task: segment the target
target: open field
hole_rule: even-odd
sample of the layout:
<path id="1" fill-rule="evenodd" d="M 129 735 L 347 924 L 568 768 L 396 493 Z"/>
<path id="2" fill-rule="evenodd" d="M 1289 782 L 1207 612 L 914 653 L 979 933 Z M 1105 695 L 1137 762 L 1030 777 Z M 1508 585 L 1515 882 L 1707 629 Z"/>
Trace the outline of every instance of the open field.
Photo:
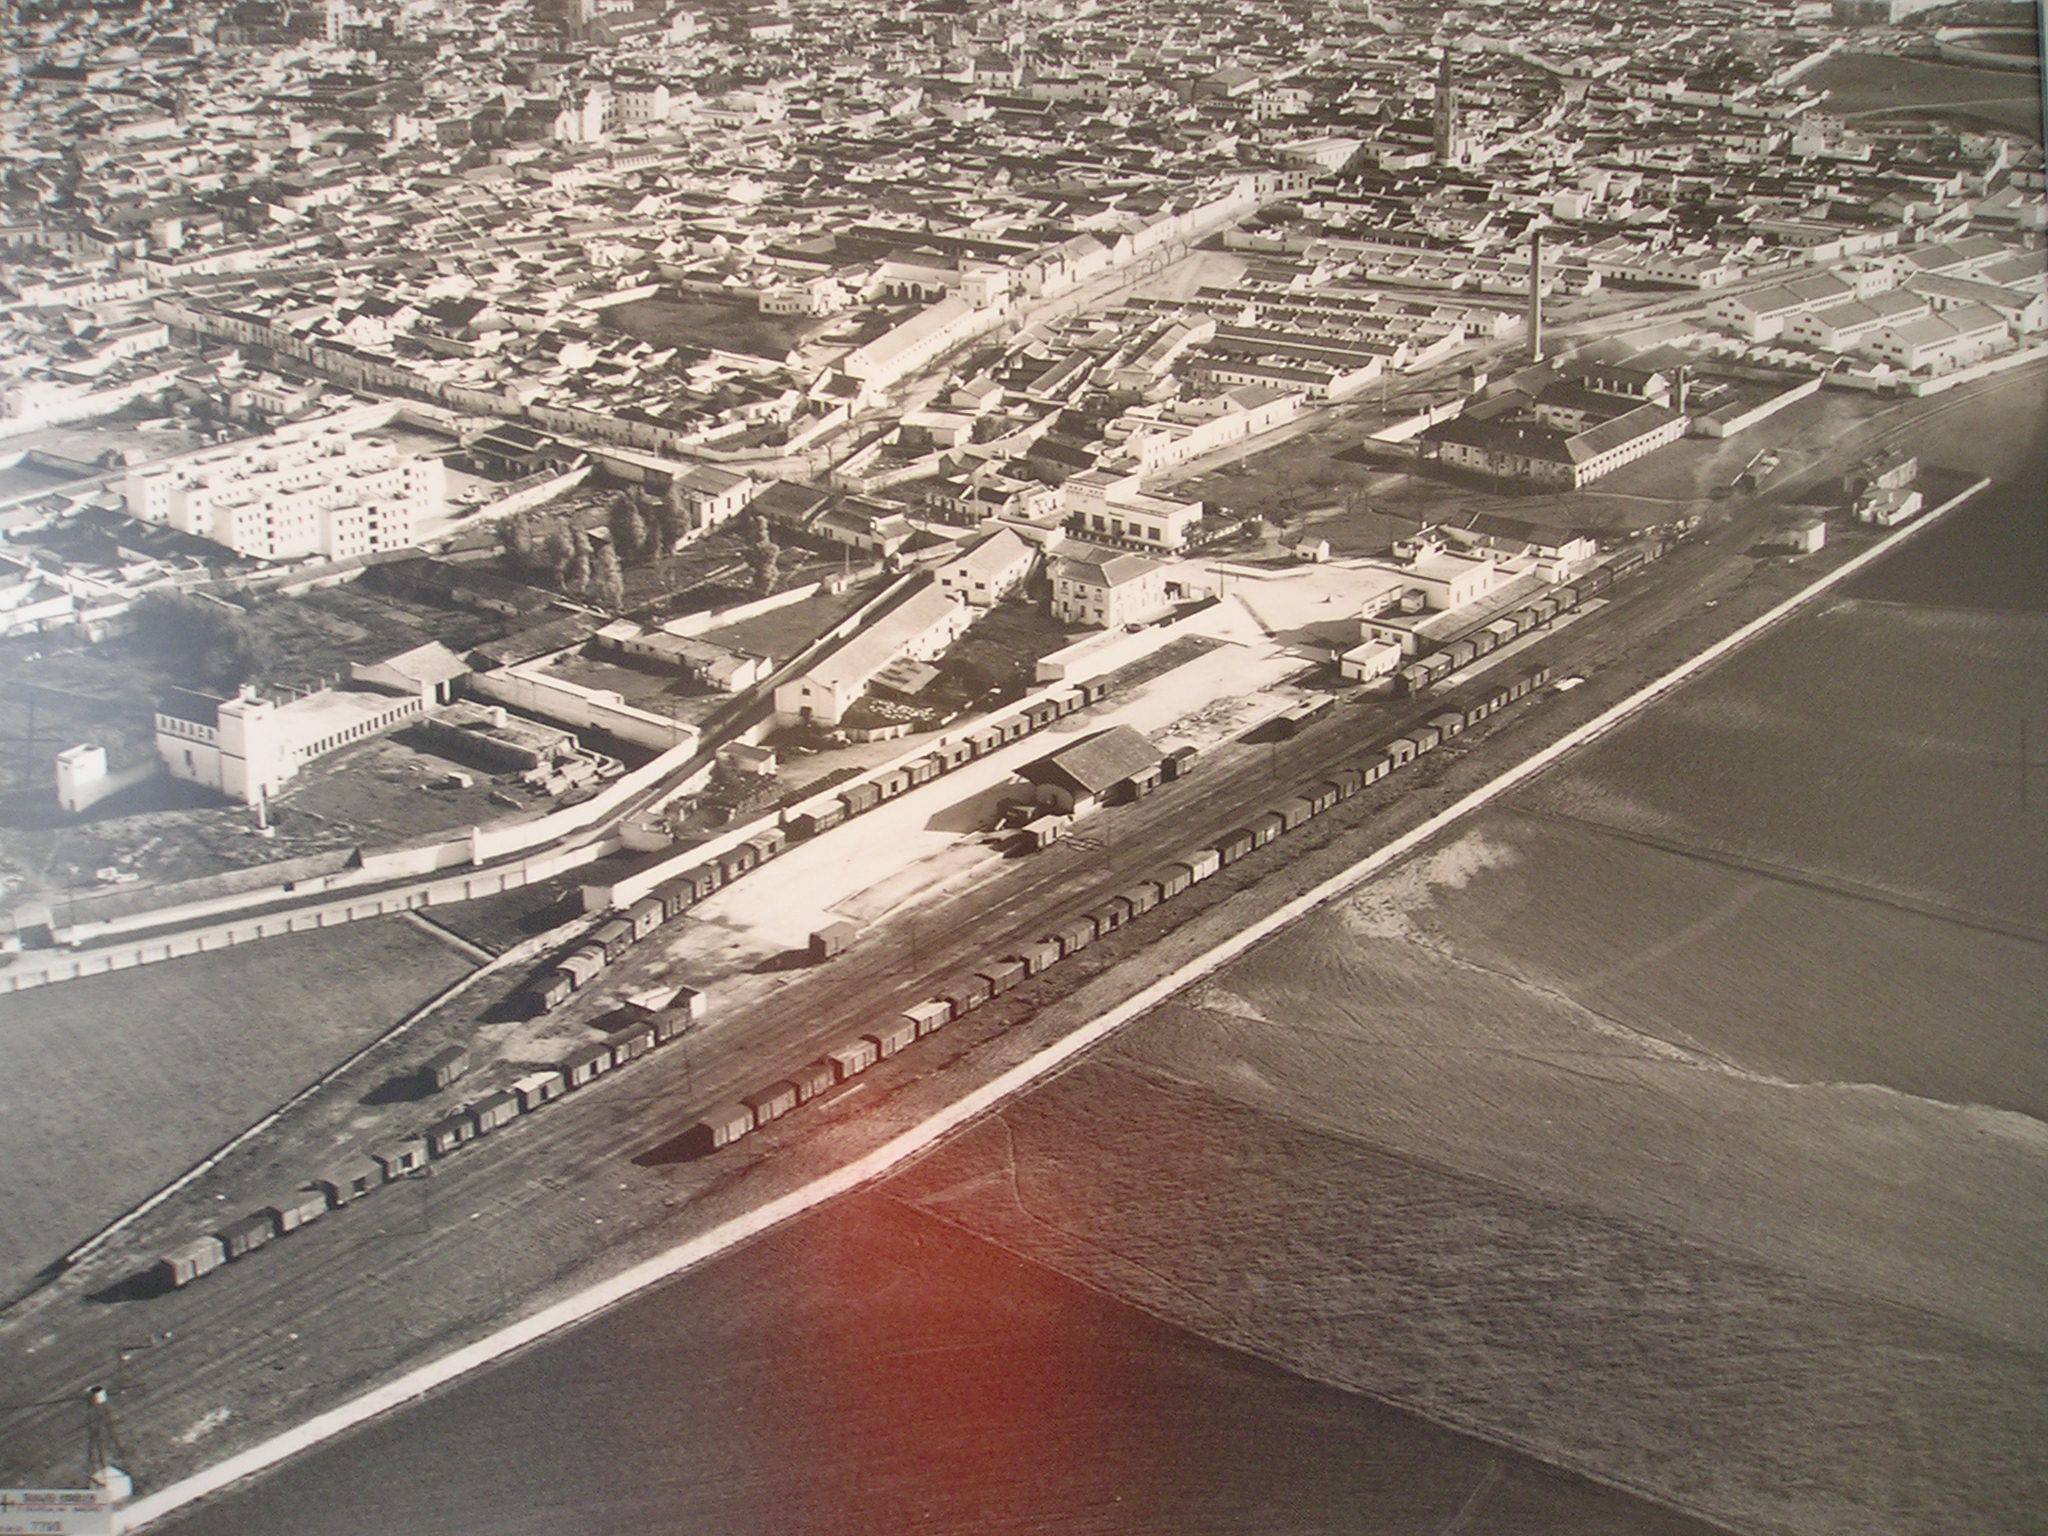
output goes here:
<path id="1" fill-rule="evenodd" d="M 1379 1536 L 1464 1529 L 1502 1536 L 1707 1536 L 1703 1525 L 1356 1395 L 1305 1383 L 1264 1363 L 1210 1344 L 873 1194 L 817 1215 L 674 1286 L 635 1301 L 550 1351 L 458 1386 L 426 1413 L 388 1419 L 297 1464 L 290 1481 L 259 1484 L 166 1525 L 171 1536 L 292 1531 L 297 1536 L 397 1530 L 537 1536 L 558 1531 L 737 1533 L 767 1529 L 886 1536 L 907 1532 L 1119 1536 L 1159 1532 Z M 603 1492 L 593 1489 L 592 1433 L 603 1435 Z"/>
<path id="2" fill-rule="evenodd" d="M 771 656 L 779 665 L 789 660 L 876 594 L 872 584 L 862 584 L 837 593 L 821 591 L 796 603 L 707 632 L 701 638 L 732 649 Z"/>
<path id="3" fill-rule="evenodd" d="M 1880 54 L 1848 53 L 1830 58 L 1804 76 L 1801 84 L 1828 92 L 1827 109 L 1845 114 L 1895 114 L 1957 120 L 2039 136 L 2041 129 L 2040 78 L 2038 74 L 1961 66 Z"/>
<path id="4" fill-rule="evenodd" d="M 0 1198 L 0 1293 L 11 1293 L 37 1270 L 297 1091 L 472 967 L 464 956 L 403 918 L 387 918 L 275 939 L 9 996 L 0 1006 L 0 1045 L 13 1068 L 0 1076 L 0 1164 L 10 1171 Z"/>
<path id="5" fill-rule="evenodd" d="M 1532 809 L 1678 845 L 1705 858 L 1731 856 L 1959 911 L 1971 917 L 2041 928 L 2048 891 L 2048 830 L 2037 794 L 2021 812 L 2018 759 L 2022 727 L 2030 723 L 2035 746 L 2048 740 L 2048 614 L 2004 615 L 1850 602 L 1834 603 L 1804 623 L 1799 647 L 1761 647 L 1727 664 L 1728 687 L 1692 690 L 1601 742 L 1531 790 L 1523 802 Z"/>
<path id="6" fill-rule="evenodd" d="M 754 305 L 680 293 L 616 306 L 604 311 L 604 323 L 639 339 L 662 345 L 714 348 L 779 360 L 820 328 L 817 321 L 798 316 L 763 315 Z"/>
<path id="7" fill-rule="evenodd" d="M 890 1184 L 919 1207 L 1189 1328 L 1747 1530 L 2021 1530 L 2048 1499 L 2037 1446 L 2048 1432 L 2042 1232 L 2048 1226 L 2047 1083 L 2035 1062 L 2048 939 L 1987 930 L 2039 920 L 2048 862 L 2048 806 L 2020 807 L 1984 761 L 1986 737 L 2022 688 L 2040 725 L 2041 616 L 1916 606 L 1902 595 L 1812 611 L 1346 901 L 1314 915 L 1128 1030 L 1114 1045 Z"/>

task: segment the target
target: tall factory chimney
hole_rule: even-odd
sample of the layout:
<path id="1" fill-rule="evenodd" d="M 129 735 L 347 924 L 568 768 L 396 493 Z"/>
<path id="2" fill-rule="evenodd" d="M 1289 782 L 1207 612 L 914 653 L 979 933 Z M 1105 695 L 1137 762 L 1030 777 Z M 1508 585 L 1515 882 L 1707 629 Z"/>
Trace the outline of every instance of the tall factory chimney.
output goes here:
<path id="1" fill-rule="evenodd" d="M 1540 228 L 1531 231 L 1530 242 L 1527 309 L 1528 351 L 1530 361 L 1541 361 L 1544 355 L 1544 344 L 1542 323 L 1543 238 Z"/>

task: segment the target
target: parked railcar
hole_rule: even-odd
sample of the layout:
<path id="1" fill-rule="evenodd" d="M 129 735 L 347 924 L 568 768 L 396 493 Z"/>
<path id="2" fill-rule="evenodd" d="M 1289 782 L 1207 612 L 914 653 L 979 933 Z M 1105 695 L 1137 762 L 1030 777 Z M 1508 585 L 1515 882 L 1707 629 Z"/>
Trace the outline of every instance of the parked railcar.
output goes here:
<path id="1" fill-rule="evenodd" d="M 563 959 L 562 968 L 571 974 L 578 989 L 588 984 L 609 965 L 609 958 L 603 945 L 595 942 L 589 942 L 580 946 Z"/>
<path id="2" fill-rule="evenodd" d="M 1070 957 L 1094 942 L 1098 935 L 1097 925 L 1093 917 L 1084 915 L 1070 920 L 1052 935 L 1060 945 L 1063 959 Z"/>
<path id="3" fill-rule="evenodd" d="M 270 1217 L 276 1236 L 286 1235 L 324 1216 L 329 1208 L 323 1192 L 302 1188 L 264 1208 L 264 1213 Z"/>
<path id="4" fill-rule="evenodd" d="M 1196 850 L 1186 859 L 1194 881 L 1199 882 L 1208 878 L 1218 872 L 1223 862 L 1220 853 L 1215 847 Z"/>
<path id="5" fill-rule="evenodd" d="M 475 1138 L 477 1134 L 476 1122 L 469 1111 L 465 1110 L 444 1117 L 427 1127 L 425 1135 L 430 1151 L 435 1158 L 445 1157 Z"/>
<path id="6" fill-rule="evenodd" d="M 975 974 L 955 978 L 941 987 L 938 994 L 951 1005 L 955 1019 L 960 1018 L 983 1005 L 992 995 L 987 980 Z"/>
<path id="7" fill-rule="evenodd" d="M 331 1209 L 338 1209 L 373 1192 L 384 1182 L 382 1169 L 367 1156 L 356 1153 L 311 1182 L 325 1194 Z"/>
<path id="8" fill-rule="evenodd" d="M 613 1053 L 610 1045 L 601 1040 L 574 1047 L 558 1060 L 558 1067 L 569 1089 L 581 1088 L 613 1067 Z"/>
<path id="9" fill-rule="evenodd" d="M 797 1090 L 794 1084 L 786 1080 L 781 1080 L 741 1097 L 740 1103 L 752 1112 L 756 1129 L 794 1109 L 799 1101 Z"/>
<path id="10" fill-rule="evenodd" d="M 1258 843 L 1253 828 L 1245 827 L 1228 832 L 1212 846 L 1219 859 L 1219 866 L 1232 863 L 1250 853 Z"/>
<path id="11" fill-rule="evenodd" d="M 1311 804 L 1312 814 L 1320 815 L 1336 804 L 1341 797 L 1339 786 L 1333 781 L 1325 780 L 1312 785 L 1304 794 Z"/>
<path id="12" fill-rule="evenodd" d="M 838 1080 L 842 1082 L 864 1071 L 879 1059 L 879 1050 L 876 1043 L 864 1037 L 854 1037 L 827 1051 L 824 1057 L 832 1063 Z"/>
<path id="13" fill-rule="evenodd" d="M 796 1092 L 799 1105 L 805 1103 L 831 1089 L 839 1079 L 831 1062 L 819 1057 L 793 1073 L 788 1080 Z"/>
<path id="14" fill-rule="evenodd" d="M 646 938 L 662 925 L 666 915 L 659 896 L 650 895 L 630 905 L 625 911 L 623 920 L 629 923 L 635 941 Z"/>
<path id="15" fill-rule="evenodd" d="M 1129 907 L 1129 920 L 1133 920 L 1159 905 L 1162 897 L 1159 885 L 1151 880 L 1139 881 L 1121 893 L 1118 899 L 1127 903 Z"/>
<path id="16" fill-rule="evenodd" d="M 601 948 L 608 964 L 620 958 L 634 941 L 633 931 L 630 924 L 621 919 L 613 919 L 598 926 L 591 935 L 592 942 Z"/>
<path id="17" fill-rule="evenodd" d="M 1170 900 L 1182 893 L 1193 883 L 1193 875 L 1189 864 L 1176 862 L 1156 873 L 1153 878 L 1159 889 L 1162 902 Z"/>
<path id="18" fill-rule="evenodd" d="M 998 962 L 977 973 L 978 977 L 988 983 L 991 996 L 999 995 L 1012 989 L 1026 979 L 1029 967 L 1022 960 L 1007 959 Z"/>
<path id="19" fill-rule="evenodd" d="M 160 1256 L 152 1272 L 161 1283 L 173 1288 L 181 1288 L 224 1264 L 227 1258 L 221 1239 L 217 1236 L 209 1234 L 169 1250 Z"/>
<path id="20" fill-rule="evenodd" d="M 416 1136 L 374 1148 L 368 1154 L 380 1169 L 381 1182 L 388 1183 L 403 1178 L 425 1166 L 429 1158 L 429 1147 L 424 1137 Z"/>
<path id="21" fill-rule="evenodd" d="M 799 837 L 811 837 L 842 824 L 847 818 L 847 810 L 843 800 L 836 798 L 830 802 L 794 816 L 789 824 Z"/>
<path id="22" fill-rule="evenodd" d="M 654 1027 L 651 1018 L 642 1018 L 614 1029 L 605 1036 L 603 1043 L 611 1050 L 613 1067 L 623 1066 L 652 1050 L 656 1044 Z"/>
<path id="23" fill-rule="evenodd" d="M 941 998 L 934 998 L 913 1005 L 905 1011 L 903 1016 L 912 1026 L 919 1039 L 945 1027 L 953 1017 L 952 1004 Z"/>
<path id="24" fill-rule="evenodd" d="M 545 1069 L 526 1074 L 515 1080 L 511 1086 L 520 1101 L 522 1112 L 529 1113 L 561 1096 L 569 1089 L 562 1070 L 556 1069 Z"/>
<path id="25" fill-rule="evenodd" d="M 875 1044 L 878 1058 L 889 1058 L 913 1043 L 917 1037 L 916 1024 L 899 1014 L 864 1032 L 864 1037 Z"/>
<path id="26" fill-rule="evenodd" d="M 471 1107 L 470 1112 L 478 1136 L 486 1135 L 517 1118 L 521 1112 L 520 1100 L 515 1092 L 501 1090 L 485 1097 Z"/>
<path id="27" fill-rule="evenodd" d="M 565 1003 L 575 990 L 576 982 L 573 973 L 557 965 L 541 972 L 529 980 L 528 993 L 532 1012 L 540 1013 L 549 1012 Z"/>
<path id="28" fill-rule="evenodd" d="M 719 1150 L 732 1144 L 752 1132 L 755 1127 L 753 1111 L 743 1103 L 727 1103 L 711 1107 L 683 1133 L 684 1142 L 697 1151 L 708 1152 Z"/>
<path id="29" fill-rule="evenodd" d="M 1446 710 L 1430 717 L 1429 724 L 1437 730 L 1439 742 L 1447 741 L 1461 734 L 1465 728 L 1465 718 L 1463 712 L 1456 710 Z"/>
<path id="30" fill-rule="evenodd" d="M 244 1216 L 229 1223 L 217 1232 L 227 1259 L 234 1260 L 243 1257 L 268 1243 L 275 1234 L 275 1225 L 267 1212 L 256 1212 Z"/>
<path id="31" fill-rule="evenodd" d="M 685 880 L 677 877 L 656 888 L 654 894 L 662 903 L 664 921 L 669 921 L 684 914 L 695 901 L 694 892 Z"/>

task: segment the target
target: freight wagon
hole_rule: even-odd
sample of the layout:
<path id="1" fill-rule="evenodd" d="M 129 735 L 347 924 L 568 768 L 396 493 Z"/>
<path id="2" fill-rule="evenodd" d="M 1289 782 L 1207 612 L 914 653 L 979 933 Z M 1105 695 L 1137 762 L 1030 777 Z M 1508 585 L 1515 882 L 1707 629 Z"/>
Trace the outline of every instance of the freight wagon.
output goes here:
<path id="1" fill-rule="evenodd" d="M 1023 945 L 1013 954 L 1005 958 L 1017 961 L 1025 966 L 1027 976 L 1035 976 L 1056 964 L 1061 957 L 1058 942 L 1048 939 L 1042 939 L 1034 943 Z"/>
<path id="2" fill-rule="evenodd" d="M 470 1055 L 464 1047 L 449 1046 L 427 1058 L 420 1068 L 418 1075 L 431 1091 L 444 1090 L 465 1075 L 470 1067 Z"/>
<path id="3" fill-rule="evenodd" d="M 913 1043 L 917 1037 L 916 1024 L 909 1019 L 899 1016 L 865 1032 L 864 1037 L 875 1045 L 878 1059 L 890 1057 Z"/>
<path id="4" fill-rule="evenodd" d="M 379 1168 L 382 1182 L 389 1183 L 406 1176 L 425 1166 L 428 1159 L 428 1147 L 424 1137 L 413 1137 L 372 1150 L 369 1155 Z"/>
<path id="5" fill-rule="evenodd" d="M 833 1064 L 824 1058 L 819 1058 L 792 1073 L 789 1080 L 796 1093 L 798 1104 L 806 1103 L 831 1089 L 838 1080 Z"/>
<path id="6" fill-rule="evenodd" d="M 753 1111 L 742 1103 L 728 1103 L 712 1107 L 683 1134 L 685 1142 L 704 1152 L 719 1150 L 746 1136 L 754 1129 Z"/>
<path id="7" fill-rule="evenodd" d="M 798 1106 L 798 1095 L 795 1085 L 787 1081 L 779 1081 L 764 1088 L 742 1096 L 741 1102 L 752 1114 L 756 1128 L 763 1126 Z"/>
<path id="8" fill-rule="evenodd" d="M 1026 963 L 1020 959 L 1008 958 L 979 973 L 980 978 L 988 982 L 991 996 L 999 995 L 1012 989 L 1026 979 L 1029 973 Z"/>
<path id="9" fill-rule="evenodd" d="M 308 1189 L 295 1192 L 265 1208 L 265 1214 L 271 1218 L 276 1235 L 283 1236 L 324 1216 L 328 1208 L 324 1194 L 318 1191 Z"/>
<path id="10" fill-rule="evenodd" d="M 633 942 L 633 933 L 630 924 L 622 920 L 614 919 L 598 926 L 591 935 L 592 942 L 601 948 L 608 964 L 620 958 Z"/>
<path id="11" fill-rule="evenodd" d="M 475 1121 L 466 1110 L 447 1116 L 427 1127 L 425 1136 L 432 1155 L 437 1158 L 446 1156 L 474 1138 L 477 1133 Z"/>
<path id="12" fill-rule="evenodd" d="M 1250 827 L 1236 829 L 1227 833 L 1212 846 L 1218 857 L 1219 865 L 1230 864 L 1250 853 L 1257 844 L 1256 835 Z"/>
<path id="13" fill-rule="evenodd" d="M 952 1005 L 942 999 L 932 999 L 914 1005 L 905 1011 L 904 1017 L 912 1026 L 917 1037 L 921 1038 L 946 1026 L 952 1019 Z"/>
<path id="14" fill-rule="evenodd" d="M 1051 936 L 1059 945 L 1063 959 L 1073 955 L 1093 942 L 1097 936 L 1096 926 L 1092 918 L 1082 917 L 1070 921 Z"/>
<path id="15" fill-rule="evenodd" d="M 172 1288 L 180 1288 L 226 1263 L 226 1255 L 220 1237 L 207 1235 L 168 1251 L 159 1258 L 153 1272 L 159 1282 Z"/>
<path id="16" fill-rule="evenodd" d="M 275 1234 L 274 1222 L 266 1211 L 248 1214 L 226 1225 L 217 1234 L 227 1259 L 234 1260 L 243 1257 L 268 1243 Z"/>
<path id="17" fill-rule="evenodd" d="M 863 1037 L 857 1037 L 825 1052 L 825 1059 L 832 1063 L 837 1079 L 843 1082 L 872 1066 L 879 1057 L 877 1044 Z"/>
<path id="18" fill-rule="evenodd" d="M 487 1135 L 518 1117 L 521 1111 L 519 1098 L 514 1092 L 498 1090 L 472 1106 L 470 1113 L 478 1136 Z"/>
<path id="19" fill-rule="evenodd" d="M 650 895 L 631 905 L 626 912 L 626 920 L 630 925 L 634 942 L 645 938 L 656 930 L 665 920 L 666 915 L 662 901 L 658 896 Z"/>
<path id="20" fill-rule="evenodd" d="M 573 1048 L 560 1059 L 558 1066 L 564 1080 L 570 1089 L 582 1087 L 612 1068 L 613 1062 L 612 1049 L 606 1042 L 598 1041 Z"/>
<path id="21" fill-rule="evenodd" d="M 567 1092 L 567 1084 L 562 1071 L 551 1069 L 529 1073 L 515 1080 L 511 1088 L 519 1096 L 522 1112 L 531 1112 Z"/>

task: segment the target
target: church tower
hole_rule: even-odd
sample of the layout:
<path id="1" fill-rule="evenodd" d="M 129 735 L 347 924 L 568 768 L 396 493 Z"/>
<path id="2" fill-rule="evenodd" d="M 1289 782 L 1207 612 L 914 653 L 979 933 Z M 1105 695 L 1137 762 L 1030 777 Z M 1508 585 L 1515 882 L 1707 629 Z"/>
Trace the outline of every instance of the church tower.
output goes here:
<path id="1" fill-rule="evenodd" d="M 1439 164 L 1459 164 L 1465 160 L 1465 145 L 1458 127 L 1456 86 L 1454 81 L 1451 51 L 1447 45 L 1441 53 L 1435 112 L 1435 155 Z"/>

